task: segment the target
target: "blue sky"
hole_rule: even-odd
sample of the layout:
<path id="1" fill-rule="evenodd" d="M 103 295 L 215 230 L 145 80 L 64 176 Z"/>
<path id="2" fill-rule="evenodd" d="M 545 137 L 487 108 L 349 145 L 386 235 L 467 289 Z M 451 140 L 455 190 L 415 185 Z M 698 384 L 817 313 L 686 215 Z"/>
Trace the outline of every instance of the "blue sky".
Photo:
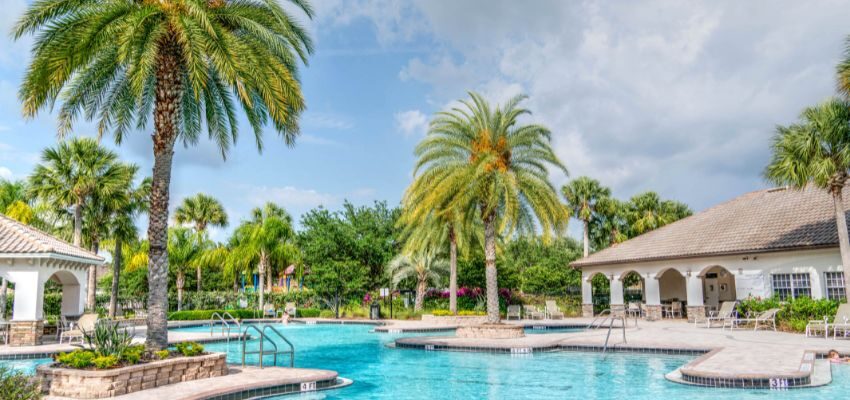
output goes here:
<path id="1" fill-rule="evenodd" d="M 269 128 L 265 137 L 266 149 L 260 156 L 248 134 L 243 137 L 224 163 L 212 144 L 205 142 L 193 149 L 178 148 L 172 184 L 172 204 L 200 190 L 222 199 L 234 222 L 265 201 L 279 202 L 296 215 L 321 204 L 335 210 L 346 198 L 359 205 L 382 199 L 396 205 L 411 177 L 412 149 L 424 133 L 429 117 L 472 88 L 498 101 L 520 92 L 530 95 L 531 121 L 545 123 L 554 133 L 554 146 L 573 176 L 589 175 L 600 179 L 623 198 L 648 189 L 685 202 L 698 210 L 765 185 L 760 173 L 769 156 L 768 145 L 775 125 L 791 122 L 802 108 L 832 95 L 834 66 L 842 52 L 850 6 L 847 1 L 750 1 L 675 2 L 671 1 L 572 2 L 558 1 L 462 1 L 325 0 L 313 2 L 318 15 L 309 24 L 317 43 L 316 52 L 301 75 L 308 108 L 301 121 L 302 135 L 295 148 L 286 148 Z M 55 123 L 49 112 L 32 121 L 22 120 L 16 94 L 28 57 L 28 43 L 0 37 L 0 177 L 26 178 L 44 147 L 56 144 Z M 104 142 L 149 173 L 151 165 L 150 132 L 138 132 L 118 148 L 107 138 Z M 27 3 L 23 0 L 5 0 L 0 29 L 7 32 Z M 95 131 L 85 122 L 75 128 L 78 135 L 90 135 Z M 569 178 L 553 174 L 552 180 L 558 187 Z M 213 236 L 222 240 L 227 231 L 218 231 Z"/>

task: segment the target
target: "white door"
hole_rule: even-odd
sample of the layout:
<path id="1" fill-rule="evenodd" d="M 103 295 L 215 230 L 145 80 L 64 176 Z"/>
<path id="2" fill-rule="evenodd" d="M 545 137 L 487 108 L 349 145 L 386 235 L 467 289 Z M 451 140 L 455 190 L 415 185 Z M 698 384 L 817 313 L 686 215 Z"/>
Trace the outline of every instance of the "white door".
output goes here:
<path id="1" fill-rule="evenodd" d="M 704 295 L 705 299 L 704 304 L 708 307 L 713 307 L 713 309 L 717 309 L 719 305 L 719 297 L 718 278 L 704 278 Z"/>

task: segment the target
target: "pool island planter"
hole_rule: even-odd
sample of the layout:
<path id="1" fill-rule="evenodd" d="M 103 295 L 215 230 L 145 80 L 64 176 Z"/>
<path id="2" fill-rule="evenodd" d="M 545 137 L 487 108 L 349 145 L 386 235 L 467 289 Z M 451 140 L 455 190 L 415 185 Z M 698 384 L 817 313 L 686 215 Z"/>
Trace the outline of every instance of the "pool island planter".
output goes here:
<path id="1" fill-rule="evenodd" d="M 421 315 L 421 321 L 424 322 L 444 325 L 461 326 L 480 325 L 485 324 L 487 320 L 487 316 L 461 316 L 455 315 L 441 316 L 437 316 L 430 314 Z"/>
<path id="2" fill-rule="evenodd" d="M 456 331 L 456 337 L 461 338 L 492 339 L 510 339 L 521 338 L 525 336 L 524 329 L 521 325 L 504 324 L 502 323 L 494 324 L 483 324 L 464 326 L 458 327 Z"/>
<path id="3" fill-rule="evenodd" d="M 37 378 L 41 380 L 43 393 L 53 396 L 59 396 L 78 399 L 107 398 L 176 383 L 227 375 L 226 353 L 212 353 L 191 357 L 179 357 L 163 360 L 152 361 L 141 364 L 105 370 L 85 370 L 60 367 L 56 363 L 39 366 L 36 371 Z"/>

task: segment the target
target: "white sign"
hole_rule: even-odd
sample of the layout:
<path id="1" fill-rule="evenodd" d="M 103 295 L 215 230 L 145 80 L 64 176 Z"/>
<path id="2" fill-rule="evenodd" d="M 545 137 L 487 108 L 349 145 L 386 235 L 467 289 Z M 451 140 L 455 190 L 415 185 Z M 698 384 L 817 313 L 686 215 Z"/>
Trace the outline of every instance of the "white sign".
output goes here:
<path id="1" fill-rule="evenodd" d="M 387 288 L 381 288 L 380 291 L 380 295 L 381 297 L 385 297 L 389 296 L 389 289 Z"/>
<path id="2" fill-rule="evenodd" d="M 749 296 L 758 297 L 762 297 L 766 296 L 765 279 L 764 274 L 760 272 L 753 273 L 736 274 L 735 282 L 737 294 L 737 298 L 745 298 Z"/>

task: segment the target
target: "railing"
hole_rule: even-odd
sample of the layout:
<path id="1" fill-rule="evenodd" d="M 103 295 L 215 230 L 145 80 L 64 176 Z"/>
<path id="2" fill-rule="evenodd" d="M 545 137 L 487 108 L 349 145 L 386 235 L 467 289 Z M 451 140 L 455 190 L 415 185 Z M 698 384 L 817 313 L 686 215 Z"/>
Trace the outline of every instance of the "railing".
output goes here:
<path id="1" fill-rule="evenodd" d="M 291 342 L 282 335 L 277 329 L 270 325 L 264 325 L 262 329 L 254 325 L 248 325 L 243 333 L 242 338 L 242 366 L 246 366 L 246 356 L 249 354 L 258 354 L 259 366 L 262 370 L 264 366 L 264 357 L 271 354 L 274 358 L 273 365 L 277 366 L 277 356 L 280 354 L 289 354 L 290 358 L 290 367 L 294 367 L 294 347 Z M 247 351 L 247 342 L 249 339 L 248 331 L 252 329 L 258 333 L 259 337 L 259 349 L 255 351 Z M 265 332 L 270 329 L 273 332 L 289 346 L 289 350 L 279 351 L 277 344 Z M 266 340 L 272 345 L 273 351 L 265 351 L 264 347 Z"/>
<path id="2" fill-rule="evenodd" d="M 614 316 L 609 308 L 601 312 L 587 327 L 587 329 L 596 329 L 605 327 L 606 322 L 607 324 L 607 332 L 605 342 L 601 353 L 606 354 L 610 339 L 611 333 L 614 327 L 614 321 L 620 321 L 622 330 L 623 339 L 623 343 L 627 343 L 625 330 L 627 322 L 627 318 L 626 314 Z M 635 326 L 637 326 L 637 318 L 635 318 Z"/>
<path id="3" fill-rule="evenodd" d="M 231 330 L 231 324 L 236 326 L 237 332 L 241 332 L 241 323 L 236 319 L 228 312 L 224 312 L 222 315 L 217 312 L 213 312 L 209 321 L 210 329 L 210 333 L 211 337 L 214 333 L 214 330 L 216 319 L 221 322 L 222 326 L 222 335 L 226 335 L 227 341 L 229 343 L 230 336 Z"/>

